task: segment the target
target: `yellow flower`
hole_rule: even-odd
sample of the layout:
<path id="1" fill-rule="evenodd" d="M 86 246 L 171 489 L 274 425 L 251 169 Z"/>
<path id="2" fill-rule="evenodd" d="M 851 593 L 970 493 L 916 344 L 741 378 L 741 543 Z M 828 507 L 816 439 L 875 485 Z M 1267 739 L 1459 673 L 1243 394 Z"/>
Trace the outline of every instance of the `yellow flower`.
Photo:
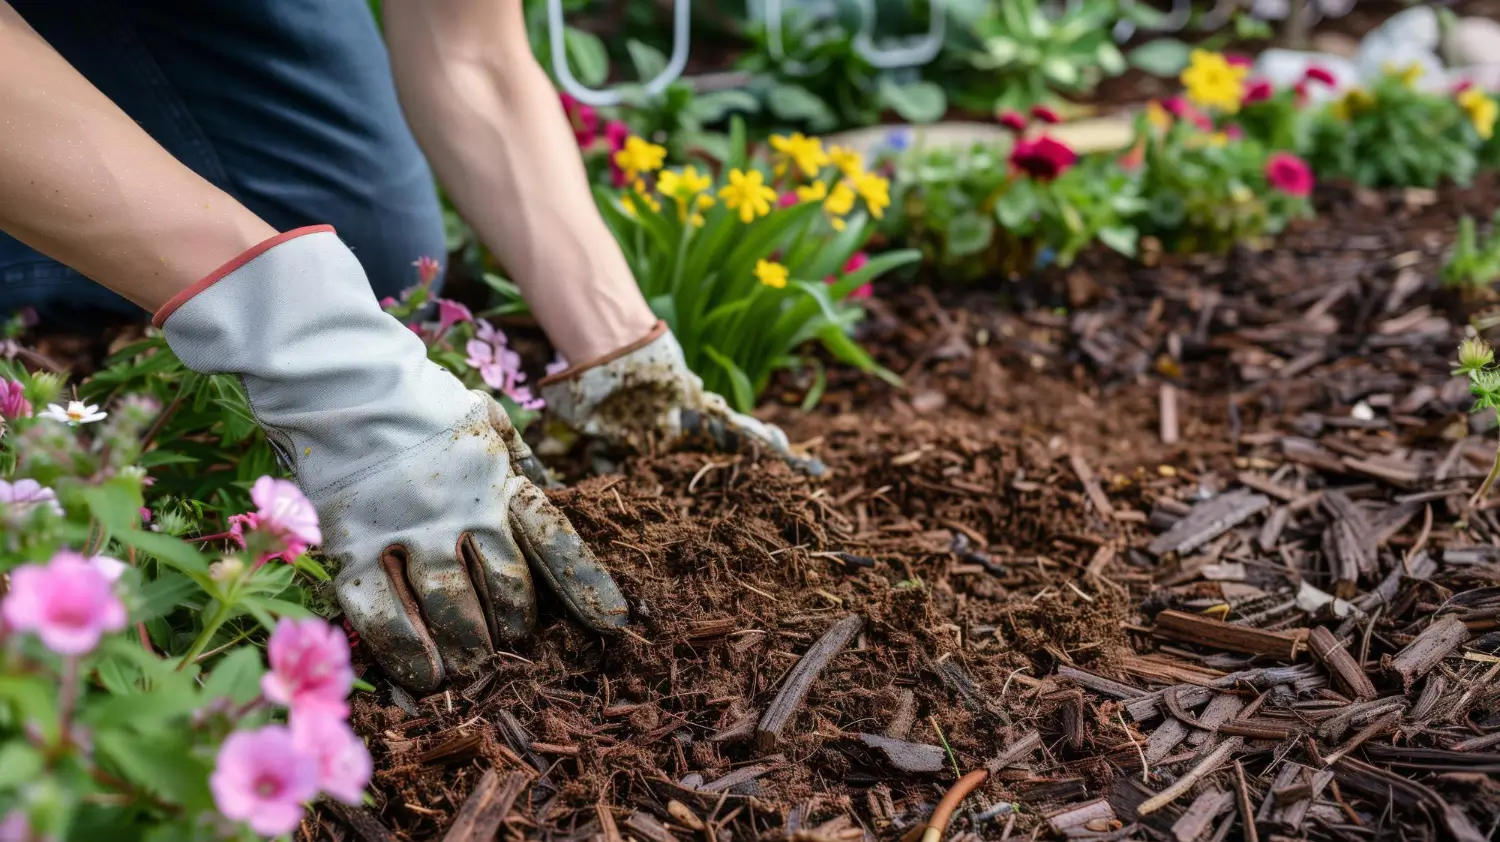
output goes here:
<path id="1" fill-rule="evenodd" d="M 1225 147 L 1229 141 L 1228 135 L 1223 132 L 1214 132 L 1207 134 L 1201 133 L 1195 134 L 1188 138 L 1187 144 L 1192 148 L 1201 148 L 1205 147 L 1218 148 Z"/>
<path id="2" fill-rule="evenodd" d="M 1470 87 L 1458 95 L 1458 103 L 1466 112 L 1476 131 L 1482 139 L 1489 140 L 1493 137 L 1497 117 L 1500 117 L 1500 105 L 1477 88 Z"/>
<path id="3" fill-rule="evenodd" d="M 1397 77 L 1406 87 L 1413 88 L 1416 84 L 1425 74 L 1425 67 L 1419 63 L 1411 63 L 1403 69 L 1390 62 L 1384 62 L 1382 70 L 1388 75 Z"/>
<path id="4" fill-rule="evenodd" d="M 869 173 L 861 173 L 853 179 L 855 190 L 864 201 L 870 213 L 876 220 L 883 217 L 884 209 L 890 205 L 889 183 L 885 178 Z"/>
<path id="5" fill-rule="evenodd" d="M 846 176 L 852 178 L 864 170 L 864 160 L 858 152 L 843 146 L 835 145 L 828 148 L 828 155 L 831 163 L 841 171 Z"/>
<path id="6" fill-rule="evenodd" d="M 794 133 L 790 136 L 774 135 L 770 138 L 771 147 L 798 167 L 806 177 L 815 177 L 821 168 L 829 163 L 830 157 L 823 148 L 820 140 L 816 138 L 808 138 L 800 133 Z"/>
<path id="7" fill-rule="evenodd" d="M 1248 68 L 1231 64 L 1222 54 L 1196 49 L 1190 54 L 1190 66 L 1181 73 L 1180 80 L 1186 89 L 1188 98 L 1196 104 L 1206 108 L 1214 108 L 1226 113 L 1238 112 L 1244 93 L 1244 80 L 1248 73 Z"/>
<path id="8" fill-rule="evenodd" d="M 729 183 L 719 190 L 719 196 L 729 210 L 737 210 L 741 222 L 748 223 L 759 217 L 769 214 L 777 197 L 775 191 L 765 185 L 762 173 L 755 170 L 745 172 L 734 168 L 729 175 Z"/>
<path id="9" fill-rule="evenodd" d="M 1376 102 L 1374 95 L 1362 88 L 1352 88 L 1345 92 L 1344 96 L 1331 105 L 1331 112 L 1335 117 L 1346 121 L 1373 108 Z"/>
<path id="10" fill-rule="evenodd" d="M 788 282 L 789 272 L 787 267 L 779 263 L 763 260 L 759 260 L 753 272 L 761 284 L 772 288 L 779 289 L 785 288 Z"/>
<path id="11" fill-rule="evenodd" d="M 665 148 L 648 142 L 637 136 L 627 137 L 623 148 L 614 153 L 614 163 L 624 171 L 627 179 L 635 179 L 640 173 L 656 171 L 663 165 L 666 153 Z"/>
<path id="12" fill-rule="evenodd" d="M 800 201 L 809 203 L 821 201 L 827 197 L 828 192 L 826 183 L 822 181 L 816 181 L 806 186 L 796 188 L 796 195 Z"/>
<path id="13" fill-rule="evenodd" d="M 712 179 L 705 174 L 700 175 L 694 166 L 687 166 L 680 172 L 669 170 L 661 172 L 658 177 L 657 188 L 662 195 L 675 201 L 678 209 L 679 221 L 688 219 L 690 205 L 697 204 L 699 198 L 707 198 L 701 195 L 712 185 Z M 708 204 L 712 205 L 712 198 L 708 198 Z"/>
<path id="14" fill-rule="evenodd" d="M 832 227 L 836 230 L 843 231 L 847 225 L 842 217 L 852 211 L 857 197 L 853 188 L 845 181 L 839 181 L 823 203 L 823 210 L 829 215 Z"/>
<path id="15" fill-rule="evenodd" d="M 1170 129 L 1174 121 L 1172 115 L 1157 100 L 1150 100 L 1146 108 L 1146 114 L 1148 125 L 1160 132 L 1164 132 Z"/>

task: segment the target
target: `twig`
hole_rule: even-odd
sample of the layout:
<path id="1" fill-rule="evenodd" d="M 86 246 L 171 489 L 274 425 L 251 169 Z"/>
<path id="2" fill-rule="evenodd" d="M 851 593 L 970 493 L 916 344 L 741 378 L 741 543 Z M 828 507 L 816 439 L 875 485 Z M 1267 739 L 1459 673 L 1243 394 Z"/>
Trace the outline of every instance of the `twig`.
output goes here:
<path id="1" fill-rule="evenodd" d="M 756 746 L 765 753 L 774 750 L 780 739 L 782 730 L 789 724 L 819 674 L 848 643 L 864 624 L 860 615 L 849 615 L 833 625 L 808 650 L 791 670 L 781 690 L 769 706 L 756 728 Z"/>
<path id="2" fill-rule="evenodd" d="M 1194 784 L 1213 771 L 1234 751 L 1239 749 L 1243 743 L 1242 738 L 1234 738 L 1224 742 L 1190 771 L 1167 788 L 1138 806 L 1137 815 L 1144 817 L 1168 805 L 1191 789 Z"/>
<path id="3" fill-rule="evenodd" d="M 1243 838 L 1248 842 L 1259 842 L 1253 807 L 1251 803 L 1249 791 L 1242 763 L 1237 758 L 1234 763 L 1236 775 L 1236 782 L 1237 798 L 1245 830 Z"/>
<path id="4" fill-rule="evenodd" d="M 1149 772 L 1149 766 L 1144 749 L 1135 738 L 1132 731 L 1125 722 L 1122 711 L 1117 710 L 1116 713 L 1122 728 L 1132 744 L 1137 750 L 1142 763 L 1142 783 L 1150 784 Z"/>

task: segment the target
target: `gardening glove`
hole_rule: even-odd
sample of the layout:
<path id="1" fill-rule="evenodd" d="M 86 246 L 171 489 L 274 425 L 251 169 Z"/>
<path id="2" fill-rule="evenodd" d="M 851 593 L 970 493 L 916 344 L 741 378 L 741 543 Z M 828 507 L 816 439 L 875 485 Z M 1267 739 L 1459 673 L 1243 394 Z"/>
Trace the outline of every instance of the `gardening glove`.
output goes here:
<path id="1" fill-rule="evenodd" d="M 818 476 L 826 470 L 820 461 L 793 454 L 783 430 L 731 409 L 720 395 L 705 390 L 701 379 L 687 367 L 682 349 L 664 322 L 659 322 L 646 337 L 609 355 L 545 378 L 539 385 L 540 393 L 553 416 L 578 433 L 620 449 L 645 452 L 655 447 L 674 448 L 693 442 L 705 443 L 720 451 L 735 452 L 750 440 L 767 447 L 797 468 Z"/>
<path id="2" fill-rule="evenodd" d="M 617 586 L 564 516 L 522 471 L 536 462 L 503 410 L 485 393 L 473 391 L 427 357 L 423 342 L 379 307 L 358 261 L 328 225 L 285 233 L 256 247 L 167 303 L 154 320 L 185 365 L 196 372 L 238 374 L 256 419 L 320 516 L 323 554 L 337 564 L 336 595 L 350 623 L 393 679 L 418 693 L 431 692 L 449 675 L 470 673 L 496 650 L 525 636 L 536 620 L 533 574 L 554 591 L 572 615 L 594 632 L 613 633 L 627 622 L 628 607 Z"/>

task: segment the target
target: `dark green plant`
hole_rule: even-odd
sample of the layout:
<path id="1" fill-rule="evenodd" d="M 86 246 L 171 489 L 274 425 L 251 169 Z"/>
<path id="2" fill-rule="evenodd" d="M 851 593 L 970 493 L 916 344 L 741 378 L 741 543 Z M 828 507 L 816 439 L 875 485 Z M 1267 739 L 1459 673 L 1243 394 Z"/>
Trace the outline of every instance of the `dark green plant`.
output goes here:
<path id="1" fill-rule="evenodd" d="M 1477 233 L 1475 221 L 1471 216 L 1465 215 L 1459 219 L 1457 238 L 1446 263 L 1439 274 L 1443 285 L 1471 292 L 1486 292 L 1496 280 L 1500 280 L 1500 211 L 1496 211 L 1488 233 L 1482 237 Z"/>

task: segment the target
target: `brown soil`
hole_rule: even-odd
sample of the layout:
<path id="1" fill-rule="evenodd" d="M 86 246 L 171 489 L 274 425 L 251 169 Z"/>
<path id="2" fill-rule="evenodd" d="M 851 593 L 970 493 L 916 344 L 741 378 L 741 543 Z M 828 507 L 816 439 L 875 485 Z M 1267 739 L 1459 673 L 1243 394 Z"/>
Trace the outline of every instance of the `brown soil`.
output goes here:
<path id="1" fill-rule="evenodd" d="M 441 839 L 487 770 L 522 772 L 518 800 L 498 812 L 510 837 L 680 839 L 716 833 L 718 838 L 895 839 L 924 822 L 959 770 L 981 769 L 1035 731 L 1041 742 L 996 767 L 949 828 L 991 839 L 1072 832 L 1097 837 L 1158 838 L 1216 804 L 1206 783 L 1144 819 L 1132 811 L 1202 760 L 1203 751 L 1154 759 L 1143 784 L 1140 756 L 1173 720 L 1127 715 L 1132 691 L 1275 665 L 1276 657 L 1173 642 L 1150 632 L 1157 611 L 1230 605 L 1228 618 L 1276 634 L 1329 621 L 1300 611 L 1259 618 L 1257 607 L 1287 599 L 1301 580 L 1333 593 L 1336 562 L 1304 533 L 1319 509 L 1294 503 L 1278 556 L 1253 551 L 1262 516 L 1194 554 L 1158 554 L 1147 545 L 1197 503 L 1257 475 L 1294 498 L 1341 489 L 1369 513 L 1430 488 L 1431 525 L 1409 518 L 1381 546 L 1382 566 L 1354 586 L 1363 595 L 1412 552 L 1489 544 L 1500 531 L 1493 514 L 1463 509 L 1490 445 L 1461 426 L 1468 395 L 1446 372 L 1460 329 L 1444 317 L 1434 280 L 1459 212 L 1487 213 L 1498 193 L 1494 181 L 1438 195 L 1323 190 L 1320 220 L 1288 233 L 1274 252 L 1168 259 L 1153 269 L 1094 255 L 1074 270 L 1005 291 L 1016 307 L 1000 307 L 997 289 L 887 291 L 875 306 L 864 337 L 907 382 L 902 391 L 843 374 L 816 413 L 799 416 L 800 383 L 783 381 L 784 404 L 766 411 L 831 465 L 830 477 L 810 481 L 773 460 L 685 453 L 632 460 L 620 474 L 583 479 L 555 496 L 636 602 L 630 635 L 606 643 L 547 613 L 534 646 L 499 658 L 481 681 L 421 700 L 398 699 L 373 670 L 380 695 L 357 699 L 356 718 L 378 761 L 372 809 L 324 809 L 304 828 L 307 838 Z M 1500 729 L 1500 687 L 1490 666 L 1453 657 L 1435 669 L 1467 692 L 1453 714 L 1371 734 L 1312 796 L 1291 837 L 1362 838 L 1454 832 L 1437 805 L 1462 812 L 1482 832 L 1494 828 L 1500 798 L 1475 765 L 1414 769 L 1385 754 L 1407 745 L 1443 748 Z M 1413 640 L 1445 600 L 1481 601 L 1500 576 L 1491 554 L 1440 567 L 1427 584 L 1411 580 L 1363 633 L 1380 693 L 1403 693 L 1378 666 Z M 823 671 L 774 748 L 758 749 L 754 727 L 800 658 L 829 627 L 852 613 L 864 620 L 857 636 Z M 1245 796 L 1270 811 L 1290 762 L 1310 769 L 1348 735 L 1328 743 L 1244 738 Z M 914 772 L 861 742 L 864 733 L 952 749 L 938 771 Z M 1391 806 L 1361 790 L 1355 761 L 1431 787 Z M 1263 696 L 1307 719 L 1339 696 L 1323 678 Z M 1287 436 L 1315 442 L 1333 463 L 1289 459 Z M 1177 441 L 1163 443 L 1164 385 L 1175 393 Z M 1204 825 L 1243 838 L 1229 801 Z M 1236 788 L 1232 766 L 1204 778 L 1224 792 Z M 1424 465 L 1415 484 L 1400 478 L 1405 465 Z M 1433 478 L 1432 466 L 1446 453 L 1459 458 Z M 1111 699 L 1103 678 L 1128 685 Z"/>

